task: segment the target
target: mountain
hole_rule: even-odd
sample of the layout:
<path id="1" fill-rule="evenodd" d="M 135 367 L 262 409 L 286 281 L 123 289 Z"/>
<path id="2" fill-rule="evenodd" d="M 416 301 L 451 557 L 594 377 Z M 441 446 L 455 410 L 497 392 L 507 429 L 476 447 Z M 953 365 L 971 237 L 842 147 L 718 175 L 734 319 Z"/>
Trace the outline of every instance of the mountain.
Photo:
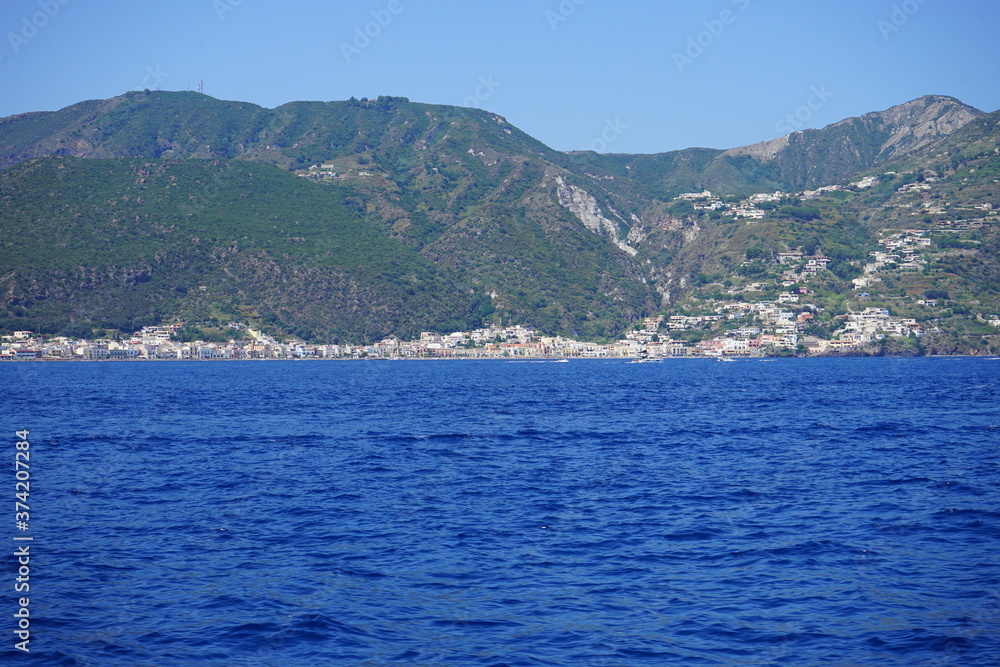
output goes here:
<path id="1" fill-rule="evenodd" d="M 382 97 L 377 100 L 338 102 L 293 102 L 271 110 L 248 103 L 223 101 L 193 92 L 145 92 L 83 102 L 55 112 L 26 113 L 0 120 L 0 169 L 33 157 L 56 155 L 96 158 L 140 157 L 184 159 L 246 159 L 267 162 L 291 169 L 337 156 L 392 149 L 394 144 L 411 147 L 430 129 L 427 118 L 436 117 L 439 124 L 476 120 L 488 125 L 496 119 L 497 127 L 479 127 L 481 138 L 498 148 L 514 148 L 558 165 L 597 168 L 646 186 L 660 197 L 706 187 L 727 194 L 743 194 L 766 183 L 791 189 L 835 183 L 876 165 L 892 162 L 930 146 L 984 114 L 951 97 L 931 95 L 885 110 L 847 119 L 818 130 L 799 131 L 771 141 L 728 150 L 692 149 L 652 155 L 601 155 L 582 151 L 564 156 L 517 130 L 495 115 L 473 109 L 408 103 L 404 98 Z"/>
<path id="2" fill-rule="evenodd" d="M 181 314 L 196 320 L 245 320 L 248 316 L 306 338 L 363 338 L 450 322 L 459 328 L 480 323 L 476 309 L 489 299 L 459 288 L 431 263 L 406 246 L 391 241 L 359 220 L 332 193 L 261 164 L 214 161 L 83 160 L 72 158 L 42 158 L 23 162 L 0 174 L 0 217 L 6 242 L 0 250 L 0 285 L 9 316 L 28 318 L 26 330 L 63 329 L 78 321 L 127 331 Z M 208 204 L 196 214 L 185 213 L 198 205 L 198 196 Z"/>
<path id="3" fill-rule="evenodd" d="M 749 156 L 776 167 L 780 179 L 791 189 L 811 188 L 839 182 L 867 169 L 896 162 L 934 145 L 984 114 L 950 97 L 926 96 L 919 99 L 881 111 L 841 121 L 820 130 L 803 130 L 772 141 L 726 151 L 725 155 L 731 157 Z"/>
<path id="4" fill-rule="evenodd" d="M 433 267 L 439 279 L 434 297 L 445 303 L 444 293 L 489 296 L 475 311 L 583 337 L 609 336 L 658 307 L 659 297 L 630 257 L 585 226 L 557 196 L 575 176 L 557 165 L 566 158 L 508 125 L 502 118 L 481 111 L 411 104 L 399 98 L 331 103 L 293 103 L 273 111 L 188 93 L 132 94 L 102 103 L 84 103 L 55 114 L 28 114 L 0 124 L 5 163 L 15 165 L 1 172 L 9 215 L 3 215 L 4 233 L 16 236 L 22 228 L 72 227 L 84 215 L 72 199 L 49 201 L 40 209 L 37 194 L 54 188 L 45 179 L 66 170 L 114 191 L 106 200 L 121 211 L 100 221 L 106 239 L 130 237 L 146 254 L 124 259 L 108 272 L 141 273 L 161 251 L 178 267 L 196 263 L 194 245 L 163 250 L 147 236 L 140 222 L 193 231 L 192 237 L 217 239 L 212 244 L 232 243 L 242 223 L 241 188 L 252 184 L 228 176 L 256 163 L 254 184 L 268 172 L 273 191 L 253 205 L 257 220 L 244 242 L 286 270 L 291 255 L 275 256 L 260 220 L 275 219 L 274 233 L 292 234 L 287 226 L 324 216 L 324 207 L 338 206 L 369 232 Z M 446 326 L 437 307 L 407 297 L 412 322 L 352 320 L 332 301 L 324 314 L 304 311 L 304 302 L 274 303 L 248 295 L 254 306 L 286 329 L 365 340 L 393 333 Z M 48 285 L 62 277 L 47 274 L 41 277 L 21 275 L 20 288 L 8 283 L 7 298 L 41 320 L 58 311 L 71 320 L 105 321 L 102 308 L 75 309 L 80 296 L 65 290 L 44 309 L 35 285 Z M 135 175 L 138 169 L 176 179 L 179 201 L 143 195 L 148 185 Z M 397 282 L 400 265 L 390 254 L 375 255 L 369 263 L 369 273 Z M 177 303 L 172 295 L 158 313 L 137 307 L 148 300 L 112 299 L 117 304 L 129 303 L 133 321 L 162 316 Z M 319 175 L 320 170 L 296 168 L 333 163 L 340 174 L 336 180 L 295 177 Z M 212 304 L 219 316 L 235 317 L 232 284 L 225 293 L 229 301 Z M 62 273 L 82 270 L 69 251 L 57 253 Z M 16 254 L 25 250 L 15 243 L 0 255 L 0 266 L 17 266 Z M 218 264 L 215 270 L 251 281 L 268 281 L 268 274 L 247 277 Z M 95 160 L 106 160 L 104 181 L 90 173 Z M 205 159 L 207 173 L 196 179 L 186 172 Z M 369 278 L 364 284 L 384 296 L 383 286 Z M 291 211 L 287 207 L 306 196 L 311 203 Z M 320 281 L 315 292 L 325 300 L 327 287 Z M 65 243 L 88 243 L 89 236 L 76 236 Z M 461 314 L 463 299 L 449 297 Z M 165 289 L 175 277 L 168 273 L 162 280 Z"/>
<path id="5" fill-rule="evenodd" d="M 931 95 L 886 110 L 844 120 L 821 129 L 795 132 L 774 140 L 728 150 L 692 149 L 652 155 L 604 155 L 582 152 L 573 155 L 591 169 L 604 169 L 622 178 L 627 178 L 642 184 L 650 195 L 665 199 L 680 192 L 708 190 L 731 195 L 744 195 L 765 190 L 794 190 L 838 183 L 868 169 L 893 162 L 931 147 L 984 113 L 951 97 Z"/>
<path id="6" fill-rule="evenodd" d="M 717 210 L 699 210 L 677 194 L 710 189 L 730 203 L 753 193 L 803 190 L 888 171 L 927 170 L 942 162 L 952 173 L 973 144 L 987 163 L 997 140 L 992 118 L 949 97 L 933 96 L 759 145 L 727 150 L 695 148 L 654 155 L 608 155 L 556 152 L 492 113 L 475 109 L 413 103 L 398 97 L 327 102 L 295 102 L 273 109 L 196 94 L 146 91 L 0 119 L 0 234 L 9 241 L 0 246 L 0 328 L 59 331 L 95 327 L 123 329 L 174 317 L 219 322 L 238 318 L 314 340 L 369 340 L 427 329 L 470 328 L 485 320 L 519 321 L 549 332 L 593 339 L 614 337 L 638 319 L 689 304 L 715 274 L 740 282 L 748 249 L 762 248 L 770 255 L 799 246 L 834 256 L 832 280 L 850 283 L 897 209 L 887 202 L 904 183 L 886 180 L 873 190 L 773 203 L 765 223 L 751 226 Z M 972 176 L 988 193 L 994 184 Z"/>

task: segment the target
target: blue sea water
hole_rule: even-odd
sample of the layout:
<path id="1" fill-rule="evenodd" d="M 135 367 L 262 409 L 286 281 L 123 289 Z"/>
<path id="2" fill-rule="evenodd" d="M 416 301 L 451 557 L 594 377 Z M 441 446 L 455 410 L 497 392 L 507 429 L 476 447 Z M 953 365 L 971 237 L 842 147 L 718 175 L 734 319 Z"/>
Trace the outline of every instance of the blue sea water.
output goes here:
<path id="1" fill-rule="evenodd" d="M 523 363 L 489 361 L 0 363 L 0 420 L 4 433 L 10 517 L 5 518 L 0 657 L 8 665 L 452 665 L 456 666 L 825 665 L 1000 665 L 1000 359 L 918 359 L 689 360 L 637 365 L 614 361 Z M 15 651 L 14 464 L 15 429 L 31 430 L 31 654 Z"/>

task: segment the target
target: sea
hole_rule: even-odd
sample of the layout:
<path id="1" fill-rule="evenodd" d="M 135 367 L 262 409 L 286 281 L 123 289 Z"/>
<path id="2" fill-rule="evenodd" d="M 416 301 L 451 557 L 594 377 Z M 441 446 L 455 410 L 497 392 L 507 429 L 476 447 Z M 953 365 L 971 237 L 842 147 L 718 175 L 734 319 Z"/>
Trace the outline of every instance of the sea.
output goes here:
<path id="1" fill-rule="evenodd" d="M 937 666 L 1000 665 L 1000 360 L 993 358 L 842 358 L 808 359 L 667 360 L 643 365 L 617 360 L 510 362 L 496 360 L 346 361 L 7 362 L 0 364 L 3 490 L 0 655 L 3 665 L 250 665 L 579 667 L 786 665 Z M 29 469 L 16 463 L 18 431 L 28 431 Z M 14 497 L 18 479 L 30 481 L 30 496 Z"/>

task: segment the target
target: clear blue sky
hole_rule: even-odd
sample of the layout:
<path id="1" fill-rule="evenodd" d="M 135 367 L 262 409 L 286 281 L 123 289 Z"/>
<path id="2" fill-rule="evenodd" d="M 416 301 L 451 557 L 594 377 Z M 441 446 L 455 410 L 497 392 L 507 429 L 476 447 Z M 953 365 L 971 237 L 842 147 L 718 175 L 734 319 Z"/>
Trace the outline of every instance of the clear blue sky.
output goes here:
<path id="1" fill-rule="evenodd" d="M 553 148 L 567 151 L 591 146 L 606 152 L 651 153 L 697 146 L 724 148 L 749 144 L 899 104 L 926 94 L 948 94 L 985 111 L 1000 110 L 1000 3 L 995 0 L 587 0 L 297 0 L 291 3 L 268 0 L 4 0 L 0 9 L 0 118 L 27 111 L 54 110 L 85 99 L 106 98 L 145 87 L 176 91 L 196 87 L 200 78 L 212 96 L 273 107 L 289 101 L 401 95 L 420 102 L 478 106 L 498 113 Z"/>

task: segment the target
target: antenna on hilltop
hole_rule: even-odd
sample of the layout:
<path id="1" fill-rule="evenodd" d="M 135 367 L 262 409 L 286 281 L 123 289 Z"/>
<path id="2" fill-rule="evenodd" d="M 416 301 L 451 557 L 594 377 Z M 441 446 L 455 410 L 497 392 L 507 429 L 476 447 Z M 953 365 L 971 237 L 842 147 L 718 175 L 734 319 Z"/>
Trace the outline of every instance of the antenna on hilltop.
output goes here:
<path id="1" fill-rule="evenodd" d="M 202 78 L 199 82 L 197 92 L 200 94 L 204 94 L 204 83 Z"/>

